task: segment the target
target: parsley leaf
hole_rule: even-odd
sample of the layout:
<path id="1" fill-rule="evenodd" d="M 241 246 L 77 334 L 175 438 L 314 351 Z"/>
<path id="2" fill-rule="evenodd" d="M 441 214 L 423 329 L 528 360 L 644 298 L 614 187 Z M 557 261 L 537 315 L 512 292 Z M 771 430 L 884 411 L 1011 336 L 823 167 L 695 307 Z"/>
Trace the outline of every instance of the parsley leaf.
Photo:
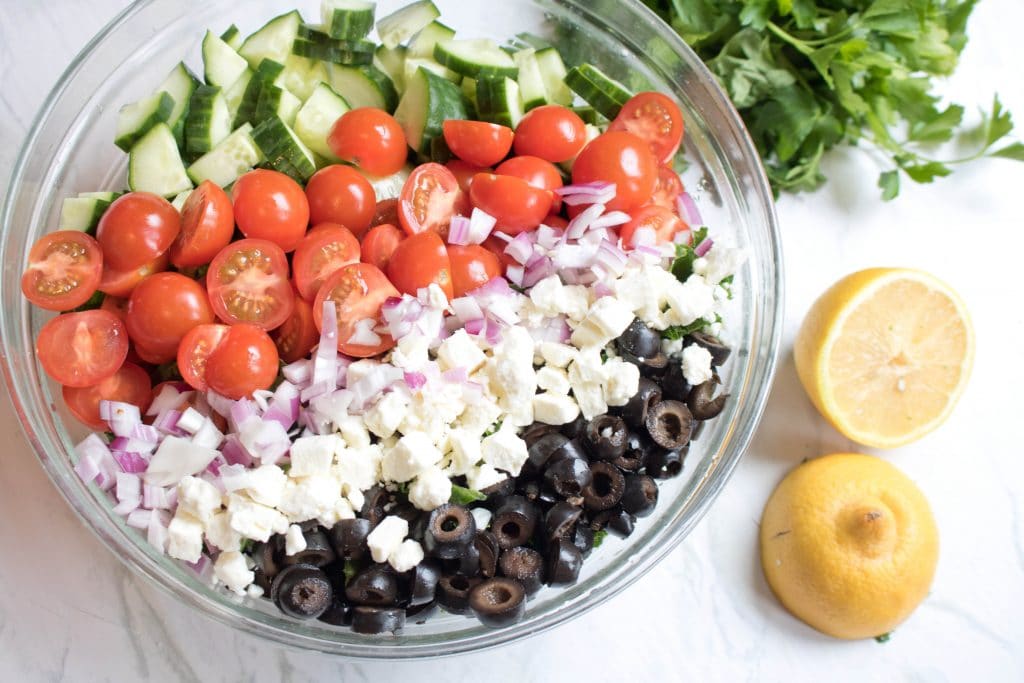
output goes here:
<path id="1" fill-rule="evenodd" d="M 608 531 L 604 529 L 600 529 L 594 533 L 593 548 L 598 548 L 603 542 L 608 535 Z"/>
<path id="2" fill-rule="evenodd" d="M 670 326 L 661 332 L 661 337 L 667 340 L 674 341 L 683 338 L 688 335 L 703 329 L 710 323 L 703 319 L 699 319 L 687 325 Z"/>
<path id="3" fill-rule="evenodd" d="M 451 494 L 449 501 L 450 503 L 464 506 L 474 502 L 486 500 L 487 496 L 479 491 L 453 484 Z"/>

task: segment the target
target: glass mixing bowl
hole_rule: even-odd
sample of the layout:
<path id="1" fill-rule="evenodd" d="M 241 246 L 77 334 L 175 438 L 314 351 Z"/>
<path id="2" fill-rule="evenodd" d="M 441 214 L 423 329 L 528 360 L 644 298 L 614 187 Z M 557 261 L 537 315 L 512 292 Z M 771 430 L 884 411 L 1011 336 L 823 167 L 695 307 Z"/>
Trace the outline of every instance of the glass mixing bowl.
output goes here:
<path id="1" fill-rule="evenodd" d="M 685 537 L 712 504 L 744 452 L 767 400 L 779 343 L 782 318 L 782 260 L 771 194 L 755 151 L 738 116 L 705 67 L 672 30 L 636 0 L 435 0 L 445 21 L 465 36 L 494 38 L 502 43 L 522 30 L 553 38 L 568 58 L 593 62 L 635 90 L 652 89 L 673 94 L 682 106 L 686 127 L 684 183 L 698 204 L 717 241 L 747 248 L 750 258 L 738 274 L 724 337 L 735 349 L 722 380 L 732 398 L 722 416 L 711 422 L 691 449 L 683 475 L 664 483 L 655 514 L 640 520 L 632 537 L 622 540 L 611 537 L 587 559 L 577 585 L 543 590 L 530 603 L 524 621 L 499 631 L 482 627 L 475 619 L 439 614 L 424 625 L 410 624 L 400 637 L 365 637 L 317 622 L 301 622 L 282 616 L 268 600 L 238 598 L 211 587 L 187 567 L 155 551 L 142 536 L 113 514 L 104 493 L 81 483 L 72 468 L 73 445 L 86 433 L 65 410 L 58 387 L 45 376 L 34 355 L 34 338 L 50 314 L 30 306 L 20 293 L 19 280 L 32 242 L 56 226 L 62 198 L 76 192 L 123 188 L 126 158 L 112 143 L 118 107 L 149 93 L 180 59 L 200 66 L 199 42 L 208 26 L 218 32 L 235 22 L 245 34 L 296 5 L 308 19 L 318 16 L 318 0 L 206 0 L 200 3 L 153 0 L 133 4 L 89 43 L 64 74 L 39 113 L 16 166 L 4 207 L 0 323 L 4 354 L 3 370 L 21 423 L 44 469 L 87 527 L 128 566 L 196 610 L 244 631 L 294 646 L 357 657 L 408 658 L 468 652 L 502 644 L 545 631 L 607 600 L 647 572 Z M 383 0 L 377 4 L 380 17 L 404 4 L 404 0 Z"/>

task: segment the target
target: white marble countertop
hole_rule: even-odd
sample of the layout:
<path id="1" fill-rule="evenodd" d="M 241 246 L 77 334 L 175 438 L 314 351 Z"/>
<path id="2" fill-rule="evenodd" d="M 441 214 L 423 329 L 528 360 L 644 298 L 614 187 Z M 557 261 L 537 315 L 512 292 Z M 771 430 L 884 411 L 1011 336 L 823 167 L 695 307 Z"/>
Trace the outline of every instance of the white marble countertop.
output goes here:
<path id="1" fill-rule="evenodd" d="M 826 164 L 832 182 L 816 195 L 783 198 L 778 207 L 785 241 L 787 302 L 785 346 L 770 404 L 756 438 L 722 497 L 687 540 L 646 577 L 601 607 L 542 637 L 479 655 L 423 663 L 365 664 L 271 645 L 190 612 L 130 573 L 80 525 L 31 455 L 6 395 L 0 402 L 0 483 L 0 681 L 132 681 L 479 680 L 512 681 L 573 680 L 947 680 L 1022 681 L 1024 675 L 1024 445 L 1016 429 L 1024 402 L 1024 309 L 1021 305 L 1023 164 L 995 160 L 977 163 L 934 185 L 906 188 L 896 203 L 881 204 L 875 184 L 877 169 L 866 155 L 850 151 L 831 155 Z M 933 271 L 961 291 L 973 314 L 978 341 L 977 361 L 969 389 L 946 426 L 914 445 L 882 455 L 915 478 L 930 499 L 941 533 L 941 559 L 931 595 L 887 643 L 831 641 L 789 616 L 770 595 L 757 560 L 757 524 L 764 501 L 783 474 L 804 458 L 855 448 L 819 418 L 800 390 L 788 349 L 802 316 L 814 297 L 844 273 L 874 265 L 909 265 Z M 128 4 L 125 0 L 0 1 L 0 179 L 5 179 L 36 109 L 68 61 L 101 26 Z M 1024 128 L 1024 94 L 1019 32 L 1024 16 L 1021 0 L 985 0 L 970 23 L 971 42 L 947 91 L 957 102 L 986 104 L 996 90 Z"/>

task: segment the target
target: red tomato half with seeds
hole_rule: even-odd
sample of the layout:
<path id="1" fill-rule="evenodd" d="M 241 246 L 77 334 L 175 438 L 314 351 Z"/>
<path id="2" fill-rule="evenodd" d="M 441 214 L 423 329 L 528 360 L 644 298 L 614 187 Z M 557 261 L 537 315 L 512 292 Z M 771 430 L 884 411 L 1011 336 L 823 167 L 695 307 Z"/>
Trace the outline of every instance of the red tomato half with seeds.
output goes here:
<path id="1" fill-rule="evenodd" d="M 284 251 L 276 243 L 257 239 L 244 239 L 232 243 L 218 254 L 210 265 L 206 280 L 210 301 L 218 318 L 227 324 L 250 323 L 269 331 L 284 323 L 291 314 L 294 304 L 295 295 L 288 278 L 289 268 Z"/>
<path id="2" fill-rule="evenodd" d="M 436 163 L 426 163 L 417 167 L 407 179 L 399 198 L 399 218 L 402 228 L 410 235 L 426 231 L 436 232 L 446 239 L 450 221 L 455 212 L 462 193 L 455 177 L 446 167 Z"/>
<path id="3" fill-rule="evenodd" d="M 47 322 L 40 331 L 36 341 L 36 353 L 44 370 L 49 376 L 62 385 L 78 388 L 92 386 L 113 375 L 123 364 L 128 353 L 129 337 L 125 326 L 118 317 L 108 311 L 96 309 L 82 312 L 65 313 Z"/>
<path id="4" fill-rule="evenodd" d="M 181 226 L 181 216 L 171 203 L 156 194 L 144 192 L 130 192 L 116 199 L 106 210 L 98 223 L 96 237 L 104 253 L 104 264 L 112 270 L 121 271 L 135 270 L 166 252 L 178 236 Z"/>
<path id="5" fill-rule="evenodd" d="M 282 361 L 289 363 L 308 358 L 313 348 L 318 343 L 319 333 L 316 327 L 311 304 L 300 296 L 295 299 L 295 307 L 292 314 L 284 324 L 274 330 L 271 335 L 278 349 Z"/>
<path id="6" fill-rule="evenodd" d="M 308 301 L 312 301 L 323 282 L 328 276 L 343 266 L 360 261 L 360 244 L 351 231 L 341 225 L 333 223 L 325 223 L 317 226 L 307 234 L 297 246 L 292 258 L 292 268 L 295 285 L 300 295 Z"/>
<path id="7" fill-rule="evenodd" d="M 65 403 L 75 418 L 92 429 L 102 431 L 109 429 L 107 422 L 101 419 L 99 405 L 104 400 L 122 402 L 138 406 L 143 413 L 148 409 L 152 396 L 151 382 L 148 374 L 140 366 L 126 361 L 113 375 L 92 386 L 79 388 L 66 386 L 62 387 L 62 395 Z"/>
<path id="8" fill-rule="evenodd" d="M 663 164 L 659 169 L 656 183 L 654 191 L 651 197 L 650 203 L 666 208 L 678 214 L 677 200 L 679 196 L 683 191 L 683 186 L 678 174 L 669 166 Z"/>
<path id="9" fill-rule="evenodd" d="M 207 362 L 210 356 L 228 334 L 229 326 L 221 324 L 203 324 L 195 327 L 186 334 L 180 343 L 177 353 L 177 365 L 183 379 L 192 387 L 200 391 L 206 391 L 209 387 L 205 378 Z"/>
<path id="10" fill-rule="evenodd" d="M 481 173 L 474 177 L 471 187 L 470 196 L 473 205 L 497 219 L 496 230 L 512 235 L 536 228 L 548 214 L 552 205 L 552 193 L 532 186 L 520 178 L 510 176 Z"/>
<path id="11" fill-rule="evenodd" d="M 438 234 L 433 232 L 422 232 L 408 237 L 399 244 L 392 254 L 386 272 L 392 283 L 400 292 L 416 296 L 419 289 L 436 283 L 449 299 L 453 297 L 453 287 L 450 261 L 444 243 Z"/>
<path id="12" fill-rule="evenodd" d="M 103 268 L 103 254 L 97 241 L 83 232 L 71 230 L 48 233 L 35 243 L 29 252 L 29 263 L 21 278 L 21 290 L 30 302 L 44 309 L 56 311 L 70 310 L 84 304 L 96 291 L 100 284 Z"/>
<path id="13" fill-rule="evenodd" d="M 221 395 L 235 400 L 251 396 L 254 391 L 268 389 L 277 377 L 279 369 L 279 357 L 277 348 L 266 331 L 256 326 L 242 323 L 228 327 L 226 333 L 209 355 L 205 364 L 205 380 L 210 389 Z"/>
<path id="14" fill-rule="evenodd" d="M 388 298 L 401 296 L 398 291 L 381 270 L 371 264 L 361 263 L 346 266 L 330 276 L 319 291 L 313 306 L 314 319 L 318 329 L 322 330 L 323 305 L 325 301 L 333 302 L 337 314 L 339 351 L 353 357 L 369 357 L 377 355 L 393 347 L 396 342 L 388 335 L 379 334 L 379 343 L 372 344 L 355 343 L 350 341 L 364 319 L 379 323 L 381 306 Z"/>
<path id="15" fill-rule="evenodd" d="M 684 122 L 678 106 L 666 95 L 655 92 L 643 92 L 632 97 L 622 108 L 620 112 L 608 127 L 608 131 L 625 131 L 631 133 L 644 140 L 648 145 L 658 162 L 665 164 L 669 162 L 678 150 L 684 134 Z"/>
<path id="16" fill-rule="evenodd" d="M 513 130 L 508 127 L 482 121 L 458 120 L 453 119 L 443 122 L 443 133 L 444 139 L 452 153 L 460 159 L 478 167 L 488 167 L 498 163 L 508 155 L 513 143 Z"/>
<path id="17" fill-rule="evenodd" d="M 181 230 L 170 250 L 170 262 L 177 268 L 196 267 L 208 264 L 220 250 L 230 243 L 234 230 L 234 219 L 231 199 L 219 186 L 208 180 L 203 182 L 191 192 L 183 207 L 181 217 Z"/>

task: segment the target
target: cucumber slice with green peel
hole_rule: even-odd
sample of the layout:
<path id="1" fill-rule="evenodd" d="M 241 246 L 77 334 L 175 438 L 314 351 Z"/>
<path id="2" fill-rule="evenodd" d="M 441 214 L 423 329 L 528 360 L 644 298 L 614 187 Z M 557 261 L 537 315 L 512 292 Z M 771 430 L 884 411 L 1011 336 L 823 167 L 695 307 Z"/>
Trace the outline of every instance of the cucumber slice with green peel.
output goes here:
<path id="1" fill-rule="evenodd" d="M 256 166 L 261 160 L 261 155 L 251 136 L 254 127 L 247 122 L 233 132 L 212 150 L 196 161 L 188 169 L 188 175 L 197 184 L 209 180 L 222 187 L 227 187 L 243 174 Z"/>
<path id="2" fill-rule="evenodd" d="M 229 87 L 247 70 L 249 65 L 245 59 L 229 45 L 211 32 L 207 31 L 202 44 L 202 51 L 204 66 L 204 79 L 207 84 L 223 87 Z"/>
<path id="3" fill-rule="evenodd" d="M 263 121 L 252 130 L 252 137 L 267 163 L 269 167 L 289 175 L 299 182 L 304 182 L 316 172 L 316 161 L 312 152 L 298 137 L 290 126 L 277 117 L 272 117 Z"/>
<path id="4" fill-rule="evenodd" d="M 432 59 L 416 58 L 407 58 L 404 67 L 404 78 L 407 83 L 420 68 L 424 68 L 456 84 L 460 84 L 463 77 L 459 74 L 438 63 Z"/>
<path id="5" fill-rule="evenodd" d="M 552 47 L 537 49 L 535 54 L 546 92 L 546 98 L 548 102 L 565 106 L 571 105 L 573 100 L 573 93 L 565 82 L 566 68 L 558 51 Z"/>
<path id="6" fill-rule="evenodd" d="M 136 142 L 158 124 L 165 123 L 169 120 L 174 108 L 174 98 L 166 92 L 158 92 L 137 102 L 122 107 L 118 115 L 115 137 L 115 144 L 125 151 L 130 151 Z"/>
<path id="7" fill-rule="evenodd" d="M 236 50 L 243 44 L 243 38 L 237 26 L 232 24 L 220 35 L 220 39 L 231 47 Z"/>
<path id="8" fill-rule="evenodd" d="M 394 48 L 413 37 L 440 16 L 440 12 L 431 0 L 421 0 L 408 5 L 381 19 L 377 23 L 377 32 L 382 44 L 389 49 Z"/>
<path id="9" fill-rule="evenodd" d="M 297 36 L 299 27 L 302 23 L 302 18 L 298 11 L 294 10 L 270 20 L 264 26 L 248 37 L 237 52 L 248 61 L 249 66 L 256 69 L 265 58 L 283 64 L 292 50 L 292 46 Z"/>
<path id="10" fill-rule="evenodd" d="M 602 122 L 603 117 L 592 107 L 588 106 L 580 106 L 576 107 L 571 107 L 572 111 L 578 115 L 585 124 L 598 125 Z"/>
<path id="11" fill-rule="evenodd" d="M 392 113 L 398 104 L 398 94 L 390 78 L 383 72 L 372 65 L 353 67 L 329 64 L 330 85 L 334 91 L 343 96 L 351 108 L 372 107 L 382 109 Z"/>
<path id="12" fill-rule="evenodd" d="M 477 80 L 477 94 L 476 105 L 480 119 L 515 129 L 522 118 L 524 114 L 519 85 L 514 79 L 507 78 L 485 78 Z"/>
<path id="13" fill-rule="evenodd" d="M 93 197 L 80 197 L 65 198 L 62 203 L 59 221 L 59 230 L 75 230 L 94 235 L 99 221 L 103 214 L 110 205 L 112 201 Z"/>
<path id="14" fill-rule="evenodd" d="M 395 113 L 395 118 L 404 130 L 409 146 L 425 157 L 430 157 L 434 138 L 443 137 L 442 128 L 444 121 L 451 119 L 463 119 L 467 117 L 460 87 L 425 68 L 420 68 L 407 80 L 407 87 Z"/>
<path id="15" fill-rule="evenodd" d="M 180 213 L 181 213 L 188 198 L 192 193 L 193 190 L 186 190 L 175 196 L 171 201 L 172 206 Z"/>
<path id="16" fill-rule="evenodd" d="M 591 64 L 585 63 L 571 69 L 567 72 L 564 80 L 565 84 L 601 114 L 610 120 L 616 117 L 624 104 L 631 98 L 632 94 L 620 83 L 612 79 Z"/>
<path id="17" fill-rule="evenodd" d="M 454 156 L 446 141 L 442 135 L 431 140 L 429 157 L 430 161 L 441 164 L 447 164 Z"/>
<path id="18" fill-rule="evenodd" d="M 399 197 L 404 186 L 410 175 L 414 169 L 412 165 L 407 165 L 394 174 L 389 176 L 377 176 L 367 173 L 357 167 L 357 171 L 364 176 L 373 188 L 377 201 Z"/>
<path id="19" fill-rule="evenodd" d="M 82 192 L 77 195 L 78 198 L 87 198 L 98 199 L 110 203 L 124 194 L 120 192 L 104 191 L 99 191 L 97 192 Z"/>
<path id="20" fill-rule="evenodd" d="M 233 123 L 236 128 L 248 122 L 253 124 L 261 90 L 266 85 L 278 85 L 278 79 L 282 76 L 284 69 L 284 64 L 265 58 L 259 65 L 247 85 L 242 97 Z"/>
<path id="21" fill-rule="evenodd" d="M 375 48 L 375 44 L 366 40 L 338 42 L 330 44 L 315 42 L 297 37 L 292 47 L 292 54 L 304 57 L 342 65 L 367 65 L 372 63 Z"/>
<path id="22" fill-rule="evenodd" d="M 546 89 L 536 56 L 536 51 L 530 47 L 516 52 L 513 57 L 519 69 L 518 82 L 524 110 L 528 111 L 534 108 L 548 103 Z"/>
<path id="23" fill-rule="evenodd" d="M 174 106 L 167 122 L 174 132 L 180 148 L 184 141 L 184 128 L 188 109 L 191 97 L 200 82 L 198 78 L 183 63 L 179 63 L 170 73 L 158 89 L 158 91 L 165 92 L 174 97 Z"/>
<path id="24" fill-rule="evenodd" d="M 363 38 L 372 30 L 374 22 L 375 3 L 364 0 L 323 0 L 321 6 L 321 17 L 324 29 L 333 39 L 356 40 Z"/>
<path id="25" fill-rule="evenodd" d="M 224 90 L 224 97 L 233 121 L 237 120 L 238 116 L 244 96 L 254 75 L 252 70 L 247 69 L 237 81 L 228 88 Z"/>
<path id="26" fill-rule="evenodd" d="M 490 77 L 504 77 L 517 78 L 519 70 L 517 64 L 509 54 L 504 51 L 493 41 L 486 39 L 476 40 L 444 40 L 436 43 L 432 55 L 437 62 L 462 75 L 475 78 Z"/>
<path id="27" fill-rule="evenodd" d="M 477 96 L 476 90 L 477 86 L 477 79 L 466 77 L 461 81 L 461 89 L 464 97 L 468 101 L 475 107 L 476 106 Z"/>
<path id="28" fill-rule="evenodd" d="M 295 118 L 293 129 L 301 141 L 316 154 L 332 163 L 337 163 L 341 160 L 334 154 L 327 143 L 327 139 L 335 122 L 350 109 L 348 102 L 328 85 L 322 83 L 317 86 L 298 112 Z"/>
<path id="29" fill-rule="evenodd" d="M 255 121 L 260 122 L 275 115 L 289 125 L 293 125 L 297 113 L 302 106 L 303 102 L 286 89 L 270 84 L 265 84 L 261 90 L 255 113 Z"/>
<path id="30" fill-rule="evenodd" d="M 326 64 L 317 60 L 312 60 L 293 54 L 288 56 L 282 74 L 276 80 L 276 84 L 288 90 L 304 102 L 311 95 L 318 84 L 328 82 L 329 78 Z"/>
<path id="31" fill-rule="evenodd" d="M 422 59 L 434 59 L 434 49 L 438 42 L 454 40 L 456 34 L 455 30 L 437 20 L 431 22 L 415 35 L 408 47 L 408 57 Z"/>
<path id="32" fill-rule="evenodd" d="M 166 123 L 160 123 L 150 129 L 148 133 L 135 143 L 129 154 L 128 171 L 128 187 L 133 191 L 146 191 L 165 197 L 171 197 L 193 187 L 185 168 L 173 133 Z"/>
<path id="33" fill-rule="evenodd" d="M 232 132 L 232 118 L 221 88 L 216 86 L 202 85 L 195 90 L 190 102 L 188 116 L 185 125 L 185 156 L 193 160 L 208 152 Z"/>
<path id="34" fill-rule="evenodd" d="M 396 89 L 400 93 L 404 92 L 405 86 L 405 63 L 408 49 L 404 46 L 398 46 L 394 48 L 388 48 L 382 45 L 376 48 L 372 64 L 389 76 Z"/>

